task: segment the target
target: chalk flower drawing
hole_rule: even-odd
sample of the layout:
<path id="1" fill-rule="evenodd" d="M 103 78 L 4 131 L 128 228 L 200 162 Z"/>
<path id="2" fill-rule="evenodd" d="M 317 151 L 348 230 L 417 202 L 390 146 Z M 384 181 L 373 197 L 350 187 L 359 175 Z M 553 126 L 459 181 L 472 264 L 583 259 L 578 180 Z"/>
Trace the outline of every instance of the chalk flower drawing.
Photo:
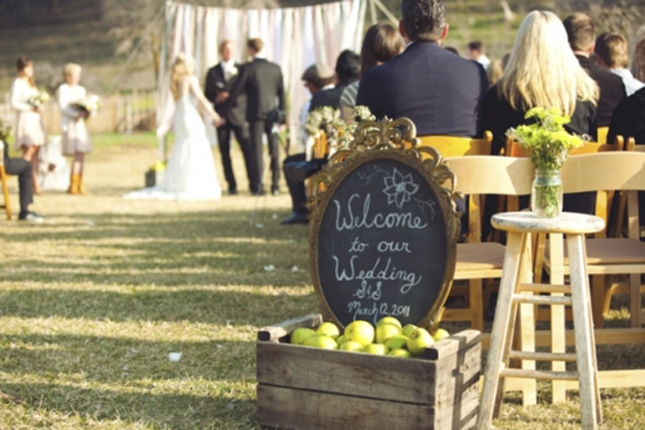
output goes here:
<path id="1" fill-rule="evenodd" d="M 385 186 L 384 192 L 388 197 L 388 204 L 395 203 L 400 210 L 406 202 L 410 201 L 412 196 L 418 191 L 419 185 L 414 183 L 411 172 L 404 176 L 395 168 L 393 170 L 393 174 L 384 178 Z"/>

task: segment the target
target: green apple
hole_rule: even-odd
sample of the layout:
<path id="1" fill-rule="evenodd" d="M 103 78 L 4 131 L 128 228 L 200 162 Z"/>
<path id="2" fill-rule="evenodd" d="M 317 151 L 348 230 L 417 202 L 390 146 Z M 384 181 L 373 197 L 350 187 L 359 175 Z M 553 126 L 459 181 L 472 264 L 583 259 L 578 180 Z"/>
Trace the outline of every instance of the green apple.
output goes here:
<path id="1" fill-rule="evenodd" d="M 297 328 L 292 332 L 291 337 L 291 344 L 297 344 L 302 345 L 306 339 L 317 334 L 315 331 L 309 328 Z"/>
<path id="2" fill-rule="evenodd" d="M 374 327 L 367 321 L 358 320 L 349 324 L 346 328 L 344 334 L 348 341 L 354 341 L 359 343 L 364 346 L 368 345 L 374 342 L 375 332 Z"/>
<path id="3" fill-rule="evenodd" d="M 376 342 L 380 344 L 385 344 L 387 340 L 394 336 L 401 335 L 401 328 L 396 325 L 388 323 L 382 323 L 377 326 L 376 331 Z"/>
<path id="4" fill-rule="evenodd" d="M 347 342 L 347 339 L 345 335 L 340 335 L 336 340 L 337 344 L 340 346 Z"/>
<path id="5" fill-rule="evenodd" d="M 337 339 L 340 335 L 340 331 L 338 327 L 334 324 L 330 322 L 324 322 L 317 328 L 316 333 L 330 337 L 333 339 Z"/>
<path id="6" fill-rule="evenodd" d="M 396 335 L 386 340 L 385 345 L 391 350 L 393 350 L 407 347 L 407 337 L 406 337 L 402 335 Z"/>
<path id="7" fill-rule="evenodd" d="M 434 341 L 437 342 L 447 338 L 451 336 L 450 335 L 445 329 L 439 328 L 434 332 L 433 337 Z"/>
<path id="8" fill-rule="evenodd" d="M 399 349 L 394 349 L 390 351 L 387 355 L 392 356 L 404 358 L 408 358 L 412 356 L 411 355 L 409 351 L 405 349 L 401 348 L 397 348 Z"/>
<path id="9" fill-rule="evenodd" d="M 434 343 L 434 340 L 427 330 L 422 328 L 418 328 L 409 336 L 407 343 L 408 349 L 412 355 L 418 356 L 423 354 L 424 349 Z"/>
<path id="10" fill-rule="evenodd" d="M 407 337 L 408 337 L 418 328 L 416 325 L 412 324 L 408 324 L 404 326 L 402 330 L 402 334 Z"/>
<path id="11" fill-rule="evenodd" d="M 338 346 L 334 339 L 328 336 L 322 335 L 317 335 L 309 337 L 305 341 L 304 346 L 308 346 L 325 349 L 337 349 Z"/>
<path id="12" fill-rule="evenodd" d="M 380 325 L 385 323 L 397 325 L 400 329 L 402 326 L 399 320 L 395 318 L 390 316 L 387 316 L 378 321 L 377 326 L 377 327 Z"/>
<path id="13" fill-rule="evenodd" d="M 365 346 L 363 350 L 365 352 L 370 354 L 379 355 L 386 355 L 388 351 L 387 347 L 385 345 L 381 344 L 370 344 L 366 346 Z"/>
<path id="14" fill-rule="evenodd" d="M 351 341 L 348 341 L 340 345 L 339 349 L 341 350 L 357 352 L 362 352 L 364 347 L 360 343 Z"/>

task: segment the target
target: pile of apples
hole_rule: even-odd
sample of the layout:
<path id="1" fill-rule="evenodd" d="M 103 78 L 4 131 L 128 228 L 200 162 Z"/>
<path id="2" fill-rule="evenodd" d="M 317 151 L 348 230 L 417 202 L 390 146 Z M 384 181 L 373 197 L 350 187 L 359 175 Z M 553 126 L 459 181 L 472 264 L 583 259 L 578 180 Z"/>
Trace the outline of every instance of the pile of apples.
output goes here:
<path id="1" fill-rule="evenodd" d="M 337 326 L 330 322 L 324 322 L 315 330 L 308 328 L 297 328 L 291 335 L 291 343 L 301 345 L 326 349 L 338 349 L 347 351 L 368 353 L 378 355 L 386 355 L 405 358 L 413 356 L 419 356 L 423 354 L 424 349 L 436 342 L 449 337 L 449 333 L 443 329 L 437 329 L 433 335 L 423 328 L 410 324 L 403 326 L 395 317 L 384 317 L 377 324 L 376 328 L 367 321 L 358 320 L 351 323 L 347 326 L 342 334 Z"/>

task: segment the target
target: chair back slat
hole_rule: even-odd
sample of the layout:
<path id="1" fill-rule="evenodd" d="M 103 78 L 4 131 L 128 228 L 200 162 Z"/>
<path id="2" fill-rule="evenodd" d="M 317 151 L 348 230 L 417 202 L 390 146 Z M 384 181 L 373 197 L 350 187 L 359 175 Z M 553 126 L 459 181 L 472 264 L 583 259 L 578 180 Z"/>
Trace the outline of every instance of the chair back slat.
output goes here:
<path id="1" fill-rule="evenodd" d="M 489 155 L 491 151 L 492 141 L 492 133 L 488 130 L 482 139 L 475 139 L 467 137 L 463 137 L 439 135 L 422 136 L 418 137 L 421 146 L 428 146 L 437 149 L 444 158 L 449 158 L 465 156 L 482 155 Z"/>
<path id="2" fill-rule="evenodd" d="M 571 157 L 567 159 L 561 173 L 564 185 L 564 193 L 572 193 L 599 191 L 626 190 L 645 190 L 645 153 L 611 152 L 606 153 L 590 154 Z"/>
<path id="3" fill-rule="evenodd" d="M 612 144 L 590 142 L 586 142 L 580 147 L 574 150 L 570 154 L 570 156 L 574 156 L 588 154 L 603 152 L 622 151 L 624 147 L 624 142 L 622 137 L 617 137 L 616 141 Z M 529 151 L 519 145 L 516 141 L 509 139 L 506 145 L 505 153 L 512 157 L 529 157 Z"/>
<path id="4" fill-rule="evenodd" d="M 473 156 L 447 159 L 449 167 L 455 172 L 457 178 L 455 186 L 456 191 L 467 194 L 530 195 L 534 171 L 533 163 L 526 158 L 521 158 L 494 156 Z"/>
<path id="5" fill-rule="evenodd" d="M 597 141 L 598 143 L 603 144 L 607 143 L 607 140 L 609 128 L 610 127 L 607 126 L 603 127 L 598 127 L 597 130 Z"/>

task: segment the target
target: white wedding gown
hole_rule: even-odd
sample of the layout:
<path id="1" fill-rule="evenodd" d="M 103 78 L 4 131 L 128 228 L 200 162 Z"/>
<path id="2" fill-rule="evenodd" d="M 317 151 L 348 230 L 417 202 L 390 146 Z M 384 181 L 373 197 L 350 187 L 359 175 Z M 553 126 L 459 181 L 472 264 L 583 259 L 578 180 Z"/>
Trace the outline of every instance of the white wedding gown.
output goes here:
<path id="1" fill-rule="evenodd" d="M 173 126 L 175 133 L 175 140 L 166 170 L 159 185 L 129 193 L 123 196 L 128 199 L 190 200 L 219 200 L 221 196 L 221 188 L 218 180 L 210 144 L 206 132 L 205 125 L 194 103 L 194 97 L 187 91 L 176 102 L 176 108 L 173 120 Z"/>

